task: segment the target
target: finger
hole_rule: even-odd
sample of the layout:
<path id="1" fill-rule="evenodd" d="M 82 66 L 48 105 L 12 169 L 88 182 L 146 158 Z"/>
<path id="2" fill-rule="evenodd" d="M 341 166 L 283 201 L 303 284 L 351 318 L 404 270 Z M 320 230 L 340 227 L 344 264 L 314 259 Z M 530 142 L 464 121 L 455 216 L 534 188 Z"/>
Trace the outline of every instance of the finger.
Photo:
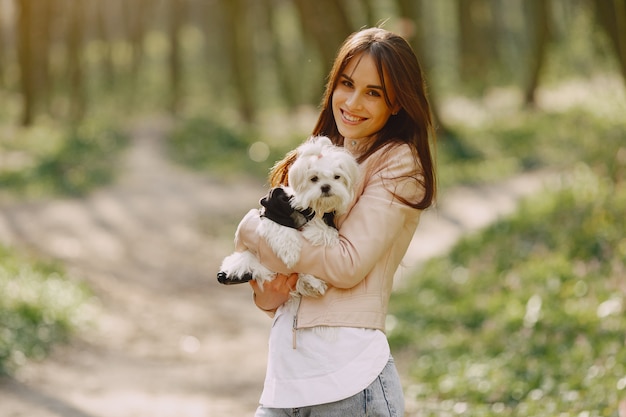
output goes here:
<path id="1" fill-rule="evenodd" d="M 286 281 L 287 285 L 289 285 L 290 288 L 294 288 L 299 276 L 297 273 L 294 273 L 287 277 Z"/>

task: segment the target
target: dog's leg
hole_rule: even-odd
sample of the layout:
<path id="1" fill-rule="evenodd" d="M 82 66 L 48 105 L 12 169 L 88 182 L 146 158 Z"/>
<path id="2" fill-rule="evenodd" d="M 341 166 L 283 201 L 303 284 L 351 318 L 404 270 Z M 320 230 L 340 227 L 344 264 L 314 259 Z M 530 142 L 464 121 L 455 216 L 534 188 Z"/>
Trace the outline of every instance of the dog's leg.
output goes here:
<path id="1" fill-rule="evenodd" d="M 260 236 L 264 238 L 273 251 L 289 269 L 297 263 L 300 257 L 301 245 L 299 233 L 296 229 L 286 227 L 267 219 L 263 219 L 259 225 L 257 230 Z"/>
<path id="2" fill-rule="evenodd" d="M 226 285 L 244 283 L 254 279 L 261 285 L 266 281 L 270 281 L 274 278 L 276 274 L 264 267 L 252 253 L 248 251 L 236 252 L 226 257 L 223 261 L 217 276 L 219 282 Z"/>
<path id="3" fill-rule="evenodd" d="M 298 280 L 296 284 L 296 291 L 304 296 L 314 297 L 318 297 L 324 294 L 327 288 L 327 284 L 323 281 L 309 274 L 305 274 L 301 273 Z"/>
<path id="4" fill-rule="evenodd" d="M 329 246 L 331 247 L 335 245 L 339 242 L 339 233 L 336 229 L 325 224 L 323 220 L 319 218 L 315 218 L 305 225 L 302 232 L 305 239 L 315 246 Z"/>

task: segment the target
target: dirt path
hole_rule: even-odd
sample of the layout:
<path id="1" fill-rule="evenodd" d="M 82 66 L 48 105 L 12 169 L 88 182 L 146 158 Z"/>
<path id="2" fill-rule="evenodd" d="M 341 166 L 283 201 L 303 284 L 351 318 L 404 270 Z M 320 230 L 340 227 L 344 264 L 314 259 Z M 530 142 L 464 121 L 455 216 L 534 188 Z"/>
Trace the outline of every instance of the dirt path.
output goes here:
<path id="1" fill-rule="evenodd" d="M 148 120 L 139 123 L 133 131 L 134 145 L 129 151 L 119 182 L 84 199 L 57 200 L 0 207 L 0 242 L 25 248 L 64 261 L 73 275 L 86 280 L 97 296 L 100 304 L 97 323 L 67 345 L 58 347 L 49 358 L 39 363 L 27 363 L 14 378 L 0 379 L 0 417 L 168 417 L 251 416 L 255 407 L 263 382 L 269 320 L 253 307 L 248 286 L 223 287 L 216 283 L 215 274 L 222 258 L 232 250 L 232 236 L 236 223 L 264 192 L 263 183 L 227 182 L 191 173 L 168 163 L 162 156 L 163 133 L 166 127 L 161 121 Z M 529 175 L 492 187 L 457 189 L 443 197 L 437 210 L 425 213 L 400 275 L 404 275 L 427 257 L 443 253 L 464 233 L 480 228 L 514 209 L 517 198 L 541 187 L 542 177 Z"/>

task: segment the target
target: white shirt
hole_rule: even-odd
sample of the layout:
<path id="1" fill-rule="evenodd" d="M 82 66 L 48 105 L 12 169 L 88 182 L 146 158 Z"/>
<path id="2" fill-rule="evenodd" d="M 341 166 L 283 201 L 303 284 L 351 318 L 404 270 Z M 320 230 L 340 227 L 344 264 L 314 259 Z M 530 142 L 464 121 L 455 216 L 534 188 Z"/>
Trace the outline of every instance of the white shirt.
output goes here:
<path id="1" fill-rule="evenodd" d="M 260 404 L 267 408 L 295 408 L 323 404 L 337 401 L 353 396 L 371 384 L 382 371 L 390 358 L 390 349 L 385 335 L 382 331 L 373 329 L 338 327 L 330 327 L 296 330 L 294 350 L 294 315 L 297 309 L 298 301 L 291 301 L 277 309 L 269 339 L 269 352 L 267 372 Z"/>

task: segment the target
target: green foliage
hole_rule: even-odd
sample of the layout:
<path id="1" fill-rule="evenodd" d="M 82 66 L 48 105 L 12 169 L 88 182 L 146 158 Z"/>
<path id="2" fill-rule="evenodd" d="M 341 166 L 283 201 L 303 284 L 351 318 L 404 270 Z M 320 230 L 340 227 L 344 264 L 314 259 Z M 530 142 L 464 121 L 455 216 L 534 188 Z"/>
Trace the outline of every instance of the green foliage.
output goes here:
<path id="1" fill-rule="evenodd" d="M 0 246 L 0 320 L 0 374 L 10 373 L 28 357 L 41 358 L 46 354 L 54 343 L 65 341 L 70 333 L 88 321 L 89 294 L 86 289 L 68 280 L 57 265 L 39 263 L 18 257 L 6 247 Z"/>
<path id="2" fill-rule="evenodd" d="M 25 151 L 30 157 L 30 164 L 15 170 L 0 170 L 0 187 L 27 195 L 44 194 L 56 194 L 78 196 L 86 194 L 95 187 L 107 184 L 112 181 L 121 151 L 128 144 L 128 137 L 115 128 L 105 128 L 88 125 L 84 125 L 76 128 L 71 128 L 63 135 L 51 128 L 49 136 L 57 136 L 55 147 L 48 146 L 47 152 L 37 152 L 32 149 Z"/>
<path id="3" fill-rule="evenodd" d="M 447 257 L 430 262 L 410 287 L 394 296 L 392 312 L 399 322 L 389 336 L 394 349 L 407 348 L 415 354 L 411 374 L 418 392 L 417 401 L 436 402 L 431 415 L 442 415 L 446 402 L 467 404 L 473 415 L 519 415 L 552 416 L 555 411 L 579 413 L 587 410 L 604 416 L 615 404 L 626 384 L 626 356 L 623 276 L 626 272 L 626 229 L 622 221 L 626 206 L 626 192 L 606 189 L 595 194 L 595 198 L 580 199 L 577 189 L 570 189 L 553 196 L 546 195 L 527 203 L 516 217 L 498 224 L 479 235 L 465 240 Z"/>
<path id="4" fill-rule="evenodd" d="M 624 169 L 616 156 L 626 134 L 626 119 L 620 118 L 616 122 L 581 109 L 575 109 L 567 112 L 521 112 L 512 116 L 501 118 L 478 128 L 458 127 L 451 137 L 444 136 L 438 140 L 438 166 L 441 184 L 445 187 L 461 184 L 474 184 L 496 180 L 529 170 L 548 167 L 557 170 L 570 169 L 580 161 L 589 161 L 591 168 L 610 177 L 623 174 Z"/>
<path id="5" fill-rule="evenodd" d="M 237 173 L 242 173 L 264 178 L 275 161 L 281 158 L 290 148 L 288 142 L 284 146 L 274 147 L 261 140 L 254 138 L 255 134 L 248 132 L 241 132 L 236 129 L 204 117 L 195 117 L 184 121 L 173 131 L 168 140 L 168 147 L 172 159 L 183 165 L 199 170 L 205 170 L 223 177 Z"/>
<path id="6" fill-rule="evenodd" d="M 540 164 L 567 168 L 559 191 L 544 192 L 524 202 L 515 215 L 461 241 L 448 256 L 432 260 L 402 289 L 392 296 L 390 313 L 397 319 L 388 336 L 393 348 L 411 358 L 409 401 L 414 401 L 425 416 L 465 415 L 488 416 L 615 416 L 617 404 L 626 394 L 626 287 L 626 225 L 623 220 L 626 209 L 626 147 L 623 140 L 625 130 L 623 121 L 611 122 L 575 112 L 570 114 L 544 115 L 529 123 L 516 124 L 511 131 L 501 131 L 502 145 L 521 157 L 532 155 L 531 149 L 540 149 L 536 157 Z"/>

